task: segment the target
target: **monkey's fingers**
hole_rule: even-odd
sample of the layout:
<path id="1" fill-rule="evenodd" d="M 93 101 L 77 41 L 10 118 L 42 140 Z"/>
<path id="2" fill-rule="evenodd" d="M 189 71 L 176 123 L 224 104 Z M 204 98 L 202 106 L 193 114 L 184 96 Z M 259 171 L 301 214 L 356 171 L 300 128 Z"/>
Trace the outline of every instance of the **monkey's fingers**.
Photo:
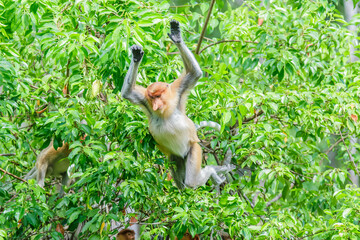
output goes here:
<path id="1" fill-rule="evenodd" d="M 178 21 L 174 20 L 170 20 L 170 33 L 168 33 L 168 35 L 173 42 L 176 43 L 180 43 L 182 40 L 181 36 L 180 23 Z"/>
<path id="2" fill-rule="evenodd" d="M 141 61 L 142 57 L 143 57 L 144 51 L 143 51 L 141 46 L 137 45 L 132 45 L 134 46 L 130 46 L 132 47 L 130 48 L 132 52 L 134 62 L 138 62 Z"/>

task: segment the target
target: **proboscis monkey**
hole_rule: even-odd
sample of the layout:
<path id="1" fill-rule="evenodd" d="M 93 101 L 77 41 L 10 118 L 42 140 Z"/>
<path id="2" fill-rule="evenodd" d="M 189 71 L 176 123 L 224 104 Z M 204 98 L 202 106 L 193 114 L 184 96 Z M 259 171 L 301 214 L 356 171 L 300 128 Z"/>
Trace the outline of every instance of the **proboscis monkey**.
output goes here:
<path id="1" fill-rule="evenodd" d="M 178 48 L 180 52 L 184 65 L 185 69 L 184 73 L 176 80 L 170 84 L 163 82 L 156 82 L 145 88 L 136 84 L 137 75 L 138 69 L 144 53 L 141 46 L 135 45 L 131 46 L 132 56 L 132 60 L 123 84 L 121 93 L 123 97 L 140 106 L 149 118 L 149 130 L 157 143 L 160 150 L 168 156 L 173 165 L 171 171 L 176 185 L 181 189 L 185 187 L 195 187 L 204 185 L 211 176 L 217 185 L 225 180 L 225 176 L 219 176 L 218 173 L 225 173 L 234 169 L 231 165 L 223 166 L 207 166 L 201 169 L 202 156 L 202 152 L 194 123 L 186 116 L 185 107 L 189 92 L 195 85 L 198 79 L 202 76 L 202 72 L 194 56 L 182 40 L 179 21 L 171 20 L 169 37 Z"/>
<path id="2" fill-rule="evenodd" d="M 44 186 L 45 177 L 52 176 L 62 176 L 62 184 L 60 192 L 61 197 L 64 194 L 63 185 L 67 185 L 69 178 L 67 171 L 69 164 L 68 155 L 70 154 L 71 150 L 68 143 L 63 143 L 62 147 L 58 147 L 56 151 L 53 145 L 53 141 L 51 141 L 48 147 L 41 151 L 37 158 L 35 167 L 29 171 L 29 173 L 23 179 L 27 180 L 36 178 L 38 184 L 42 187 Z"/>
<path id="3" fill-rule="evenodd" d="M 118 234 L 117 233 L 116 240 L 134 240 L 135 238 L 135 232 L 133 230 L 129 229 L 125 229 L 121 230 Z"/>
<path id="4" fill-rule="evenodd" d="M 200 240 L 200 238 L 198 234 L 196 234 L 193 238 L 191 235 L 188 231 L 189 230 L 187 230 L 184 235 L 181 239 L 182 240 Z M 177 236 L 176 238 L 175 236 L 175 240 L 178 240 Z"/>

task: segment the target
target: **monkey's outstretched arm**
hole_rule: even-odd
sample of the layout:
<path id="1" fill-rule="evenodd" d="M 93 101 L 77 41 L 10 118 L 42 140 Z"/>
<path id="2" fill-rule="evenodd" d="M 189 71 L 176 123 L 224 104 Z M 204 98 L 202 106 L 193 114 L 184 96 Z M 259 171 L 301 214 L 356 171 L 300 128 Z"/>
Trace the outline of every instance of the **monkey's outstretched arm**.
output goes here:
<path id="1" fill-rule="evenodd" d="M 181 95 L 189 90 L 194 87 L 198 79 L 202 76 L 202 72 L 199 65 L 191 51 L 188 48 L 183 41 L 181 36 L 180 25 L 176 20 L 171 20 L 170 23 L 171 31 L 168 35 L 178 48 L 182 57 L 185 69 L 185 75 L 174 81 L 173 85 L 178 88 L 177 92 Z"/>
<path id="2" fill-rule="evenodd" d="M 144 53 L 141 46 L 135 45 L 134 44 L 131 48 L 132 54 L 132 59 L 122 87 L 121 93 L 123 97 L 135 104 L 144 106 L 148 111 L 149 111 L 147 102 L 145 97 L 145 93 L 146 89 L 140 86 L 136 85 L 136 82 L 138 69 Z"/>

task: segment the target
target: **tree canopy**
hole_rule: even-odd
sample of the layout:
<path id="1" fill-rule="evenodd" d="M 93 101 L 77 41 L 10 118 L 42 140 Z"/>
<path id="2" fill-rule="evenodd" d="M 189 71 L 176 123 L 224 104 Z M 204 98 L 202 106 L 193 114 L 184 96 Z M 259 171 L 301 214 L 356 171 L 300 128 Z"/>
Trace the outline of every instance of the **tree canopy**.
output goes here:
<path id="1" fill-rule="evenodd" d="M 337 1 L 314 0 L 310 1 L 216 1 L 212 10 L 210 1 L 108 0 L 76 1 L 54 0 L 0 0 L 0 214 L 0 239 L 63 239 L 80 229 L 79 239 L 113 239 L 120 227 L 128 227 L 130 217 L 141 224 L 141 239 L 151 239 L 158 236 L 182 237 L 187 229 L 191 235 L 199 234 L 202 239 L 221 239 L 221 230 L 235 239 L 358 239 L 360 235 L 360 191 L 350 174 L 359 177 L 359 145 L 353 138 L 359 135 L 360 93 L 359 62 L 349 62 L 350 49 L 356 37 L 346 28 L 347 24 L 336 8 Z M 183 38 L 196 57 L 204 74 L 188 97 L 187 114 L 195 123 L 211 120 L 222 125 L 220 133 L 207 128 L 198 131 L 204 153 L 203 165 L 221 165 L 227 152 L 231 152 L 231 161 L 236 167 L 218 191 L 212 181 L 196 189 L 178 190 L 169 176 L 169 162 L 159 150 L 148 130 L 148 122 L 142 110 L 119 95 L 131 58 L 129 49 L 132 44 L 142 45 L 145 55 L 139 70 L 138 84 L 145 86 L 157 81 L 171 82 L 181 74 L 183 67 L 179 53 L 168 37 L 170 18 L 181 22 Z M 66 195 L 61 199 L 55 190 L 54 179 L 47 179 L 44 190 L 33 180 L 23 182 L 23 176 L 34 166 L 38 153 L 48 145 L 52 138 L 56 149 L 64 141 L 70 143 L 73 184 L 65 189 Z M 133 211 L 124 213 L 129 206 Z M 356 17 L 353 24 L 360 23 Z"/>

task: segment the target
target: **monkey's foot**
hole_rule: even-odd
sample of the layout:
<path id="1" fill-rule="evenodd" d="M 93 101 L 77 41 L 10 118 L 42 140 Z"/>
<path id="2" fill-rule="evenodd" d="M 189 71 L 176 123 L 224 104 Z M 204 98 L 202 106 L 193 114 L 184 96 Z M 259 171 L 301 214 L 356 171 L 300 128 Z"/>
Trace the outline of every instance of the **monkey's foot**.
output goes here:
<path id="1" fill-rule="evenodd" d="M 232 164 L 227 164 L 226 167 L 228 168 L 227 172 L 230 172 L 236 169 L 236 166 Z"/>
<path id="2" fill-rule="evenodd" d="M 131 49 L 133 57 L 133 61 L 136 62 L 140 62 L 142 58 L 144 53 L 141 46 L 137 45 L 132 45 L 130 49 Z"/>
<path id="3" fill-rule="evenodd" d="M 226 177 L 224 175 L 220 174 L 221 175 L 213 176 L 213 180 L 215 181 L 216 185 L 219 185 L 223 183 L 226 179 Z"/>
<path id="4" fill-rule="evenodd" d="M 170 20 L 170 28 L 171 32 L 167 34 L 173 42 L 176 43 L 180 43 L 182 40 L 180 28 L 180 25 L 178 21 L 174 20 Z"/>

